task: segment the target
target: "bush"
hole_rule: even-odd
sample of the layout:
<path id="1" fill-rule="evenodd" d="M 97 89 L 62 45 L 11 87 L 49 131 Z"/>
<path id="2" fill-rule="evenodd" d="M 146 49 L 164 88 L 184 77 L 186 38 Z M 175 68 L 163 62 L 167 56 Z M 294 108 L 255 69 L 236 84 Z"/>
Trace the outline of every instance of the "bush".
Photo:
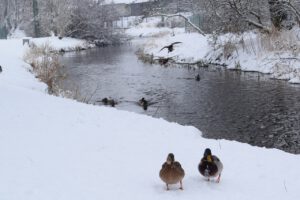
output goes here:
<path id="1" fill-rule="evenodd" d="M 38 46 L 33 45 L 25 54 L 24 57 L 25 62 L 29 63 L 32 67 L 32 70 L 38 79 L 47 84 L 49 93 L 52 94 L 58 95 L 58 90 L 56 84 L 57 79 L 59 76 L 59 69 L 61 66 L 59 62 L 58 55 L 50 52 L 53 52 L 53 50 L 49 44 L 45 43 L 44 45 Z"/>

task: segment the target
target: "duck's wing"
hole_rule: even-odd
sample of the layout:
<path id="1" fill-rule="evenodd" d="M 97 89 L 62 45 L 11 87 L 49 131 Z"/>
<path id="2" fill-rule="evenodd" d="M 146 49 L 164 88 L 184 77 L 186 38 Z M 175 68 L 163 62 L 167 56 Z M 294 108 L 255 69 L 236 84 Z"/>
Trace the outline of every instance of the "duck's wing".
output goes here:
<path id="1" fill-rule="evenodd" d="M 162 169 L 166 167 L 167 166 L 168 166 L 167 162 L 165 162 L 164 164 L 163 162 Z"/>
<path id="2" fill-rule="evenodd" d="M 212 158 L 213 156 L 213 160 L 218 169 L 218 173 L 221 173 L 223 169 L 223 165 L 221 161 L 218 157 L 213 155 Z"/>
<path id="3" fill-rule="evenodd" d="M 159 52 L 166 48 L 170 47 L 168 46 L 164 46 Z"/>
<path id="4" fill-rule="evenodd" d="M 212 156 L 213 161 L 218 162 L 220 162 L 220 160 L 217 156 L 213 155 Z"/>
<path id="5" fill-rule="evenodd" d="M 175 42 L 173 43 L 169 46 L 173 45 L 178 44 L 183 42 Z"/>
<path id="6" fill-rule="evenodd" d="M 180 167 L 181 169 L 181 164 L 177 161 L 176 161 L 172 164 L 176 167 Z"/>
<path id="7" fill-rule="evenodd" d="M 182 166 L 181 165 L 178 161 L 176 161 L 172 164 L 173 166 L 173 167 L 178 169 L 183 170 Z"/>
<path id="8" fill-rule="evenodd" d="M 172 165 L 172 169 L 173 167 L 177 172 L 183 176 L 184 176 L 185 173 L 184 170 L 179 162 L 175 161 Z"/>

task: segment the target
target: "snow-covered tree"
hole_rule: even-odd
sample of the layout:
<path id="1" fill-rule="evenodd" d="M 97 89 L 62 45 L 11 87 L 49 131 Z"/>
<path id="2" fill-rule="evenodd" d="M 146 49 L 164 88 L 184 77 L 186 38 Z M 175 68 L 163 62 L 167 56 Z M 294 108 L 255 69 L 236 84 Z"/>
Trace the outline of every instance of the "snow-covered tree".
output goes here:
<path id="1" fill-rule="evenodd" d="M 272 16 L 272 21 L 275 27 L 279 29 L 284 28 L 290 28 L 297 24 L 300 25 L 300 1 L 298 0 L 269 0 L 270 7 L 270 11 Z"/>
<path id="2" fill-rule="evenodd" d="M 263 31 L 268 32 L 270 31 L 270 22 L 269 5 L 267 0 L 199 0 L 196 4 L 199 9 L 198 13 L 200 13 L 204 16 L 206 24 L 202 25 L 207 29 L 211 31 L 230 32 L 237 32 L 246 30 L 252 28 L 252 27 L 260 29 Z"/>
<path id="3" fill-rule="evenodd" d="M 108 31 L 112 32 L 111 28 L 109 31 L 105 26 L 105 22 L 113 21 L 117 15 L 115 10 L 101 5 L 103 5 L 104 0 L 36 0 L 0 0 L 0 35 L 6 36 L 10 30 L 11 32 L 18 27 L 26 32 L 27 35 L 37 37 L 50 35 L 51 33 L 62 36 L 69 36 L 83 38 L 99 38 L 104 36 L 102 35 L 108 35 Z"/>

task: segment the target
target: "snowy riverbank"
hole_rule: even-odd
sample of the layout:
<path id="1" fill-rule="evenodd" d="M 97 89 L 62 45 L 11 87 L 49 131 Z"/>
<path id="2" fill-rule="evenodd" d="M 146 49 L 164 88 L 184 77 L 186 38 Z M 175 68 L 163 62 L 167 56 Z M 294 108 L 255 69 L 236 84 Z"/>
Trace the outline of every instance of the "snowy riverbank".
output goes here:
<path id="1" fill-rule="evenodd" d="M 289 31 L 277 32 L 273 33 L 268 37 L 260 33 L 250 32 L 239 35 L 228 34 L 217 37 L 211 35 L 203 36 L 197 33 L 186 33 L 183 28 L 176 28 L 172 29 L 167 27 L 157 28 L 161 18 L 149 18 L 135 27 L 127 30 L 127 34 L 132 36 L 141 38 L 143 37 L 147 38 L 140 45 L 142 52 L 147 55 L 152 55 L 156 58 L 171 58 L 178 63 L 194 63 L 200 61 L 207 63 L 211 63 L 225 65 L 230 69 L 237 69 L 245 71 L 254 71 L 271 74 L 271 78 L 288 80 L 291 83 L 300 83 L 300 54 L 299 56 L 300 42 L 299 37 L 300 33 L 300 29 L 294 29 Z M 174 42 L 183 42 L 174 46 L 174 51 L 168 53 L 167 48 L 160 50 L 165 46 L 169 45 Z"/>
<path id="2" fill-rule="evenodd" d="M 211 140 L 202 138 L 200 131 L 192 127 L 187 127 L 157 119 L 111 108 L 83 104 L 71 100 L 48 95 L 45 91 L 46 85 L 37 81 L 29 71 L 30 66 L 23 62 L 22 58 L 27 47 L 22 46 L 22 42 L 19 38 L 12 40 L 0 40 L 0 61 L 3 71 L 0 75 L 1 106 L 0 119 L 0 200 L 78 200 L 87 199 L 91 200 L 108 199 L 207 199 L 214 200 L 225 199 L 238 200 L 242 199 L 249 200 L 281 199 L 292 200 L 299 198 L 300 173 L 298 167 L 300 163 L 300 157 L 277 150 L 254 147 L 236 142 L 221 140 Z M 177 186 L 173 186 L 171 191 L 165 191 L 165 186 L 159 178 L 158 173 L 169 152 L 173 152 L 186 171 L 186 175 L 183 181 L 184 191 L 177 190 Z M 210 147 L 214 153 L 220 157 L 224 165 L 224 171 L 220 184 L 205 181 L 199 174 L 197 170 L 197 165 L 206 147 Z M 75 43 L 66 43 L 63 48 L 75 47 Z"/>

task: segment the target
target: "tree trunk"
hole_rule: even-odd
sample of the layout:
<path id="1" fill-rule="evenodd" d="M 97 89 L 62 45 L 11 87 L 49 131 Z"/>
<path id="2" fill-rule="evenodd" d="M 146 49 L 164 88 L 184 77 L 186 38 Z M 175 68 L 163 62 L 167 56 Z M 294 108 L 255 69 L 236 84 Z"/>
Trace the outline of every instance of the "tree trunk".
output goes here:
<path id="1" fill-rule="evenodd" d="M 34 33 L 35 37 L 39 37 L 40 35 L 40 29 L 38 17 L 39 12 L 38 8 L 38 4 L 37 0 L 32 0 L 33 12 L 33 19 Z"/>

